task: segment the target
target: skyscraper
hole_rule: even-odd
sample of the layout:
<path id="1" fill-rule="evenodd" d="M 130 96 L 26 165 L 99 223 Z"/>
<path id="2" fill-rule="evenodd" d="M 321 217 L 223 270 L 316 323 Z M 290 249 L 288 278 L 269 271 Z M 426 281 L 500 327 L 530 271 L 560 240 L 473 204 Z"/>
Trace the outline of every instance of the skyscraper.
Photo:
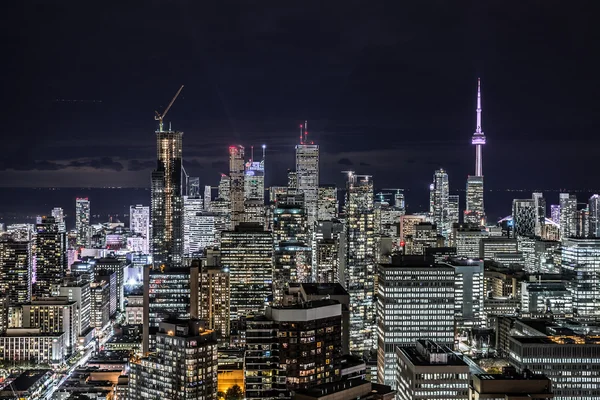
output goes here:
<path id="1" fill-rule="evenodd" d="M 451 230 L 453 224 L 458 223 L 460 218 L 459 207 L 459 195 L 449 195 L 448 207 L 447 220 Z"/>
<path id="2" fill-rule="evenodd" d="M 450 236 L 451 225 L 449 216 L 450 212 L 449 201 L 449 186 L 448 175 L 444 169 L 435 170 L 434 176 L 432 197 L 433 211 L 432 219 L 433 223 L 437 225 L 437 232 L 447 238 Z"/>
<path id="3" fill-rule="evenodd" d="M 263 157 L 261 161 L 256 161 L 252 159 L 245 163 L 244 182 L 244 199 L 249 200 L 258 201 L 264 205 L 265 189 L 264 183 L 265 173 L 265 152 L 266 146 L 263 144 Z"/>
<path id="4" fill-rule="evenodd" d="M 210 185 L 205 185 L 204 190 L 204 210 L 207 211 L 211 211 L 212 191 L 212 189 Z"/>
<path id="5" fill-rule="evenodd" d="M 64 211 L 63 209 L 59 207 L 54 207 L 56 208 L 53 208 L 51 213 L 52 217 L 54 217 L 56 221 L 59 226 L 59 230 L 62 232 L 66 232 L 66 226 L 64 218 Z"/>
<path id="6" fill-rule="evenodd" d="M 296 160 L 297 190 L 305 194 L 305 207 L 309 229 L 313 230 L 313 226 L 318 217 L 318 199 L 319 177 L 319 146 L 308 140 L 307 121 L 301 127 L 300 144 L 296 146 Z"/>
<path id="7" fill-rule="evenodd" d="M 338 208 L 339 206 L 337 196 L 337 188 L 333 185 L 321 185 L 318 189 L 318 211 L 317 216 L 319 221 L 330 221 L 336 219 L 338 216 Z"/>
<path id="8" fill-rule="evenodd" d="M 183 222 L 182 179 L 182 132 L 169 130 L 164 132 L 161 122 L 160 128 L 157 132 L 157 168 L 153 171 L 151 192 L 152 198 L 152 252 L 155 265 L 168 265 L 177 266 L 181 265 L 183 257 Z"/>
<path id="9" fill-rule="evenodd" d="M 600 196 L 597 194 L 593 194 L 595 195 L 591 196 L 588 202 L 589 222 L 589 237 L 600 237 Z"/>
<path id="10" fill-rule="evenodd" d="M 130 205 L 130 231 L 141 236 L 143 239 L 142 251 L 147 254 L 149 253 L 150 229 L 150 207 L 141 205 Z"/>
<path id="11" fill-rule="evenodd" d="M 476 148 L 475 172 L 474 176 L 469 176 L 467 182 L 467 187 L 466 206 L 464 220 L 467 223 L 472 223 L 481 224 L 485 221 L 483 180 L 482 165 L 482 147 L 486 142 L 486 138 L 482 130 L 481 86 L 480 85 L 480 79 L 478 79 L 477 98 L 477 113 L 476 130 L 472 138 L 472 143 Z"/>
<path id="12" fill-rule="evenodd" d="M 32 287 L 32 242 L 28 241 L 19 241 L 8 238 L 2 238 L 0 241 L 0 297 L 8 298 L 9 304 L 19 304 L 31 301 Z"/>
<path id="13" fill-rule="evenodd" d="M 67 256 L 66 249 L 66 234 L 60 231 L 58 225 L 53 217 L 41 217 L 36 227 L 36 268 L 35 285 L 33 291 L 33 295 L 39 297 L 51 297 L 53 288 L 57 288 L 61 284 L 66 273 Z"/>
<path id="14" fill-rule="evenodd" d="M 350 319 L 351 323 L 350 338 L 350 349 L 354 352 L 362 352 L 370 350 L 374 344 L 374 303 L 375 277 L 374 277 L 376 257 L 374 210 L 373 199 L 373 181 L 369 175 L 357 175 L 350 171 L 348 172 L 346 208 L 347 266 L 344 285 L 350 296 Z"/>
<path id="15" fill-rule="evenodd" d="M 244 221 L 244 147 L 240 145 L 229 147 L 229 166 L 231 213 L 231 221 L 234 229 L 239 223 Z"/>
<path id="16" fill-rule="evenodd" d="M 535 235 L 535 231 L 537 216 L 537 208 L 533 199 L 513 199 L 513 209 L 512 213 L 515 235 L 531 237 Z"/>
<path id="17" fill-rule="evenodd" d="M 536 213 L 535 236 L 542 236 L 543 228 L 545 224 L 546 214 L 546 202 L 544 198 L 542 193 L 533 193 L 532 197 L 534 201 L 534 205 L 536 209 Z"/>
<path id="18" fill-rule="evenodd" d="M 231 297 L 230 301 L 231 309 L 231 318 L 245 317 L 248 313 L 260 313 L 263 309 L 268 297 L 272 294 L 273 262 L 273 237 L 271 232 L 265 231 L 261 225 L 250 223 L 241 223 L 232 231 L 224 231 L 221 235 L 221 261 L 222 267 L 228 269 L 230 273 Z"/>
<path id="19" fill-rule="evenodd" d="M 78 246 L 82 246 L 84 247 L 89 246 L 90 234 L 90 202 L 88 198 L 76 198 L 76 219 L 75 221 L 77 233 L 77 240 L 76 242 Z M 56 222 L 60 224 L 60 220 Z"/>
<path id="20" fill-rule="evenodd" d="M 201 248 L 200 241 L 201 227 L 200 222 L 203 209 L 203 200 L 198 193 L 198 197 L 184 196 L 183 199 L 183 223 L 184 255 L 188 257 L 202 252 L 203 248 Z"/>
<path id="21" fill-rule="evenodd" d="M 561 240 L 576 236 L 576 229 L 577 199 L 575 195 L 564 193 L 559 193 L 560 219 L 559 223 L 560 227 L 560 236 Z"/>

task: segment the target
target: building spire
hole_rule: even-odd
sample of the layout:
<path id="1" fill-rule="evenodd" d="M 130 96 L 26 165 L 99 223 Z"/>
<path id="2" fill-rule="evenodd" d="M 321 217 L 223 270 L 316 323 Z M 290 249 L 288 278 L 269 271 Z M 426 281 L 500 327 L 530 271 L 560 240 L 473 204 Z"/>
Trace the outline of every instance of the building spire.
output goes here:
<path id="1" fill-rule="evenodd" d="M 480 78 L 478 78 L 477 99 L 477 108 L 476 110 L 477 114 L 476 133 L 482 134 L 482 118 L 481 97 L 481 93 Z"/>

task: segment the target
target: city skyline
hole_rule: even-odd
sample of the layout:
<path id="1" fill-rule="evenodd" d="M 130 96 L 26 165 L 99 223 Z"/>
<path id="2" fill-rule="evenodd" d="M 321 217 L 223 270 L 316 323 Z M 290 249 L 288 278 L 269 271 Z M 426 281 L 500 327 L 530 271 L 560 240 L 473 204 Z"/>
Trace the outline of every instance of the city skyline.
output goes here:
<path id="1" fill-rule="evenodd" d="M 418 5 L 396 14 L 393 9 L 373 8 L 371 17 L 363 19 L 360 6 L 347 4 L 340 16 L 334 2 L 326 8 L 272 8 L 257 16 L 245 9 L 222 31 L 226 11 L 218 6 L 200 12 L 191 4 L 162 9 L 155 4 L 139 14 L 132 7 L 123 7 L 118 15 L 109 15 L 116 32 L 105 30 L 106 9 L 84 22 L 70 16 L 78 11 L 77 6 L 49 10 L 64 27 L 41 38 L 19 26 L 14 30 L 36 45 L 28 53 L 18 50 L 8 63 L 24 60 L 25 69 L 6 91 L 27 77 L 27 83 L 15 91 L 27 93 L 10 100 L 15 124 L 15 134 L 0 165 L 0 186 L 148 187 L 147 172 L 153 168 L 153 150 L 146 139 L 155 128 L 151 112 L 164 110 L 175 88 L 183 83 L 187 87 L 166 121 L 186 133 L 186 171 L 215 187 L 219 172 L 227 172 L 227 147 L 234 144 L 269 146 L 267 187 L 283 181 L 285 171 L 293 162 L 293 147 L 297 144 L 296 123 L 309 120 L 312 138 L 320 147 L 322 182 L 344 184 L 338 171 L 351 168 L 375 176 L 383 187 L 396 186 L 427 188 L 432 171 L 442 166 L 457 185 L 472 173 L 472 147 L 468 141 L 474 129 L 475 81 L 480 76 L 485 87 L 486 132 L 489 137 L 485 151 L 486 188 L 529 187 L 534 182 L 542 187 L 591 188 L 599 176 L 575 173 L 576 157 L 582 156 L 583 167 L 591 170 L 597 125 L 592 95 L 598 86 L 596 61 L 586 44 L 595 31 L 585 7 L 551 5 L 539 10 L 529 3 L 504 7 L 483 4 L 472 7 L 438 6 L 412 21 L 421 11 Z M 90 29 L 113 44 L 108 58 L 103 40 L 93 39 L 77 52 L 66 52 L 74 46 L 71 30 L 89 35 Z M 181 33 L 150 30 L 137 19 L 181 21 Z M 538 162 L 525 169 L 509 160 L 561 153 L 565 163 Z M 29 9 L 32 20 L 43 29 L 48 24 L 44 14 Z M 47 69 L 30 82 L 30 64 Z M 131 26 L 128 36 L 118 36 L 119 27 Z M 572 16 L 557 28 L 555 23 L 565 14 Z M 216 37 L 217 47 L 203 37 Z M 467 32 L 479 32 L 474 42 Z"/>

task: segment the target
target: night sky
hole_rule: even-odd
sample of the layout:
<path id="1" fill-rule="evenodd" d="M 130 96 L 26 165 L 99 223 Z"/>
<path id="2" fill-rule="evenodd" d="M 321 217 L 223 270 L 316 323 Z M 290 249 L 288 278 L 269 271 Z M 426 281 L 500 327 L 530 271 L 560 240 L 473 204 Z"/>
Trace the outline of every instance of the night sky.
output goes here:
<path id="1" fill-rule="evenodd" d="M 148 186 L 156 152 L 154 110 L 163 110 L 182 83 L 186 86 L 165 120 L 184 133 L 184 164 L 190 175 L 200 176 L 202 184 L 217 185 L 220 172 L 227 172 L 227 145 L 267 145 L 267 185 L 285 184 L 285 170 L 293 167 L 299 122 L 308 119 L 310 137 L 321 146 L 321 183 L 343 183 L 342 169 L 374 175 L 375 187 L 400 187 L 426 190 L 436 167 L 447 168 L 452 189 L 464 188 L 466 176 L 474 170 L 474 150 L 469 141 L 475 128 L 476 80 L 482 77 L 483 128 L 488 140 L 484 150 L 484 172 L 487 188 L 600 188 L 599 154 L 600 144 L 600 34 L 597 5 L 590 1 L 290 1 L 102 1 L 21 1 L 5 6 L 2 27 L 4 37 L 2 106 L 4 139 L 0 159 L 0 186 L 61 186 L 65 187 Z"/>

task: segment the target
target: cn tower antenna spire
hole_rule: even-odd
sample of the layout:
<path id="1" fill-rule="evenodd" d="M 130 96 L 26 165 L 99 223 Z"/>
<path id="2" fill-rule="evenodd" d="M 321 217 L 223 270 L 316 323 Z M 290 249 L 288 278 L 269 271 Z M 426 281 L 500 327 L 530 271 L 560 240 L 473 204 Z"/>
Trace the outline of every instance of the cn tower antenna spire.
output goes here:
<path id="1" fill-rule="evenodd" d="M 476 124 L 476 129 L 472 137 L 472 144 L 476 146 L 476 151 L 475 176 L 483 176 L 482 171 L 482 146 L 486 143 L 486 139 L 483 131 L 482 130 L 482 119 L 481 96 L 481 85 L 480 78 L 478 78 L 477 89 L 477 106 L 476 113 L 477 117 Z"/>

